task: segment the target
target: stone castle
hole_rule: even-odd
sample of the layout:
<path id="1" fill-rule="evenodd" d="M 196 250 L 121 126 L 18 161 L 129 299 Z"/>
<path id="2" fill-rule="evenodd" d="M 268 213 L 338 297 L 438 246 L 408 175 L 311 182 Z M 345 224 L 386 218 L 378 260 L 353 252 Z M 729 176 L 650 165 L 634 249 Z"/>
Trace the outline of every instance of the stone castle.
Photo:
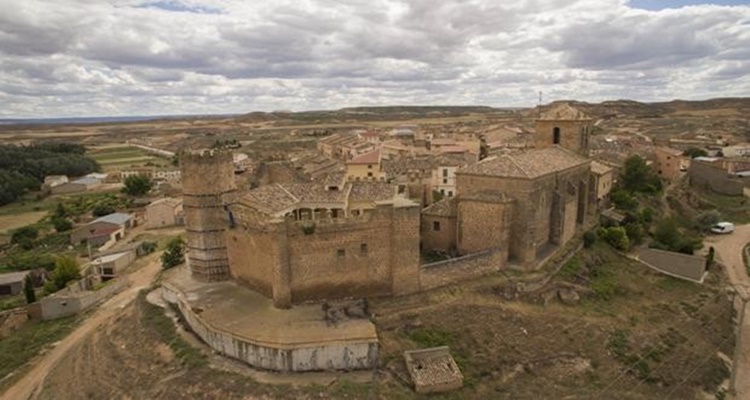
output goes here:
<path id="1" fill-rule="evenodd" d="M 333 331 L 322 321 L 310 322 L 309 304 L 343 299 L 406 295 L 504 268 L 508 263 L 530 271 L 573 237 L 586 223 L 596 203 L 596 179 L 587 156 L 591 119 L 564 104 L 538 118 L 535 149 L 491 156 L 455 171 L 457 195 L 446 198 L 424 209 L 397 192 L 396 186 L 385 182 L 347 179 L 345 173 L 335 173 L 318 182 L 273 184 L 250 190 L 238 190 L 234 182 L 231 153 L 219 149 L 187 152 L 181 156 L 189 276 L 179 273 L 165 282 L 166 299 L 177 304 L 194 330 L 216 350 L 257 366 L 284 371 L 369 368 L 376 362 L 377 336 L 370 321 L 350 322 L 354 333 L 344 337 L 341 329 Z M 420 265 L 420 250 L 440 250 L 463 256 L 438 266 Z M 261 327 L 278 325 L 299 333 L 320 332 L 316 340 L 301 341 L 297 336 L 263 336 Z M 242 323 L 228 320 L 230 315 L 253 319 L 244 331 L 238 328 Z M 224 300 L 208 300 L 220 292 L 243 293 Z M 262 298 L 281 314 L 271 313 Z M 279 323 L 295 314 L 298 321 Z"/>

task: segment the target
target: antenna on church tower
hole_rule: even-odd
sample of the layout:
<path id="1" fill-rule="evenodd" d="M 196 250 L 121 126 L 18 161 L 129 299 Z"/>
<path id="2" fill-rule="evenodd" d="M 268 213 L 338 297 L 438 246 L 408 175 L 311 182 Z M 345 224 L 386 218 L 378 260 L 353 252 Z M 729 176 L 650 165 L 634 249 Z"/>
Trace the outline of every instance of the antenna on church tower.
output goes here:
<path id="1" fill-rule="evenodd" d="M 542 91 L 539 91 L 538 109 L 538 117 L 541 118 L 541 114 L 542 98 Z"/>

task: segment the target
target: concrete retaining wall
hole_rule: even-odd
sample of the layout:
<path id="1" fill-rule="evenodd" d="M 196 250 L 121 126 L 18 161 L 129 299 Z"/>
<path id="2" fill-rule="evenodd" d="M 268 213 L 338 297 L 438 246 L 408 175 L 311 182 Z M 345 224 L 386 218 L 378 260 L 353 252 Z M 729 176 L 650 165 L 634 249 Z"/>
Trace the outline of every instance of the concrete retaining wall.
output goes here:
<path id="1" fill-rule="evenodd" d="M 213 349 L 222 354 L 242 361 L 254 367 L 281 372 L 295 372 L 329 370 L 341 370 L 372 369 L 377 363 L 378 347 L 377 343 L 368 342 L 356 343 L 321 343 L 317 345 L 303 346 L 290 346 L 253 343 L 250 339 L 240 337 L 210 324 L 192 309 L 185 297 L 176 287 L 165 282 L 162 286 L 164 299 L 168 302 L 176 305 L 190 329 Z"/>

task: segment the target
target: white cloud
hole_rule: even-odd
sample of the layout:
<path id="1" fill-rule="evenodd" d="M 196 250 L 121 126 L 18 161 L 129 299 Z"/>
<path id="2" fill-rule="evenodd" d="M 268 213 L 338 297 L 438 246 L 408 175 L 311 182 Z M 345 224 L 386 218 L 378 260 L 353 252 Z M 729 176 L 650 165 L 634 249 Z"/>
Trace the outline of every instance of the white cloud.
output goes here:
<path id="1" fill-rule="evenodd" d="M 726 7 L 706 5 L 651 11 L 629 8 L 627 0 L 530 0 L 511 2 L 469 0 L 444 2 L 429 0 L 282 0 L 268 1 L 214 0 L 55 0 L 0 0 L 0 117 L 32 117 L 204 113 L 240 113 L 256 110 L 333 108 L 358 105 L 417 104 L 482 104 L 496 106 L 532 106 L 540 89 L 548 100 L 567 98 L 594 101 L 625 97 L 643 101 L 748 95 L 750 89 L 750 7 Z"/>

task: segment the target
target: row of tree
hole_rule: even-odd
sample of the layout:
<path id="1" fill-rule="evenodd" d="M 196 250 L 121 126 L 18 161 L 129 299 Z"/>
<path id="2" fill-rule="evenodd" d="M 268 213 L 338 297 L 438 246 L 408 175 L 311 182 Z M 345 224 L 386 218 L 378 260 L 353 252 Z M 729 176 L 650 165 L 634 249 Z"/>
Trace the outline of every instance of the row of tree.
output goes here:
<path id="1" fill-rule="evenodd" d="M 92 159 L 85 156 L 85 147 L 76 144 L 66 143 L 47 143 L 28 146 L 0 145 L 0 206 L 15 201 L 25 193 L 32 190 L 38 190 L 47 175 L 57 175 L 80 176 L 99 170 L 99 165 Z"/>

